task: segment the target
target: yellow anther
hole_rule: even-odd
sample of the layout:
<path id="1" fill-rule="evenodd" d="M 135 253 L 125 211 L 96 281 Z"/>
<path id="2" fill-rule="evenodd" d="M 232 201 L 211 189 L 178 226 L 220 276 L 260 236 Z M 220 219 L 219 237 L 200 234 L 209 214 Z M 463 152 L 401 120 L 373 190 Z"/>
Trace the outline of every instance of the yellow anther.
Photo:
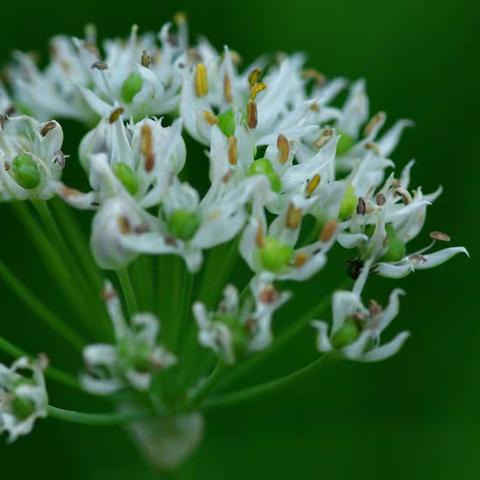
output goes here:
<path id="1" fill-rule="evenodd" d="M 250 98 L 251 100 L 255 100 L 256 96 L 261 92 L 266 89 L 266 84 L 263 82 L 259 82 L 251 86 Z"/>
<path id="2" fill-rule="evenodd" d="M 263 248 L 265 245 L 265 237 L 262 225 L 259 221 L 259 223 L 255 238 L 255 242 L 258 248 Z"/>
<path id="3" fill-rule="evenodd" d="M 248 76 L 248 81 L 251 88 L 257 83 L 260 78 L 262 74 L 262 71 L 258 68 L 253 69 Z"/>
<path id="4" fill-rule="evenodd" d="M 198 63 L 196 67 L 195 76 L 195 92 L 198 97 L 202 97 L 208 94 L 208 79 L 206 66 L 202 63 Z"/>
<path id="5" fill-rule="evenodd" d="M 320 241 L 324 242 L 328 242 L 334 235 L 336 231 L 337 227 L 337 221 L 335 220 L 329 220 L 325 225 L 320 235 Z"/>
<path id="6" fill-rule="evenodd" d="M 211 112 L 206 110 L 202 112 L 205 120 L 206 120 L 208 124 L 214 126 L 212 125 L 218 124 L 218 118 Z"/>
<path id="7" fill-rule="evenodd" d="M 187 17 L 185 12 L 181 11 L 178 12 L 173 15 L 173 19 L 176 24 L 180 24 L 188 22 L 187 21 Z"/>
<path id="8" fill-rule="evenodd" d="M 310 197 L 316 189 L 320 183 L 321 179 L 320 175 L 316 174 L 311 178 L 307 184 L 305 191 L 306 195 Z"/>
<path id="9" fill-rule="evenodd" d="M 308 261 L 309 257 L 309 255 L 305 252 L 301 251 L 296 254 L 294 260 L 294 265 L 296 268 L 300 268 L 301 267 Z"/>
<path id="10" fill-rule="evenodd" d="M 249 100 L 247 104 L 247 124 L 250 129 L 254 129 L 256 128 L 258 119 L 257 118 L 257 106 L 254 100 Z"/>
<path id="11" fill-rule="evenodd" d="M 237 163 L 238 157 L 237 159 L 238 153 L 238 142 L 236 137 L 232 136 L 231 135 L 228 139 L 228 159 L 230 164 L 232 165 L 236 165 Z"/>
<path id="12" fill-rule="evenodd" d="M 277 137 L 278 159 L 279 163 L 284 164 L 288 161 L 289 156 L 290 152 L 290 146 L 288 141 L 286 137 L 282 134 L 281 134 Z"/>
<path id="13" fill-rule="evenodd" d="M 368 136 L 378 124 L 384 121 L 386 116 L 385 112 L 381 111 L 380 111 L 372 117 L 365 127 L 364 130 L 364 136 Z"/>
<path id="14" fill-rule="evenodd" d="M 302 220 L 302 209 L 298 208 L 294 204 L 290 203 L 288 207 L 286 218 L 286 227 L 291 230 L 295 230 L 299 227 Z"/>
<path id="15" fill-rule="evenodd" d="M 223 82 L 224 98 L 227 103 L 231 103 L 233 100 L 232 82 L 228 73 L 224 74 Z"/>
<path id="16" fill-rule="evenodd" d="M 122 215 L 122 216 L 117 217 L 117 224 L 119 229 L 122 234 L 126 234 L 131 232 L 131 228 L 129 220 L 127 217 Z"/>
<path id="17" fill-rule="evenodd" d="M 315 140 L 314 145 L 318 150 L 320 149 L 329 141 L 333 134 L 333 132 L 332 128 L 328 127 L 322 131 L 322 132 L 319 137 Z"/>

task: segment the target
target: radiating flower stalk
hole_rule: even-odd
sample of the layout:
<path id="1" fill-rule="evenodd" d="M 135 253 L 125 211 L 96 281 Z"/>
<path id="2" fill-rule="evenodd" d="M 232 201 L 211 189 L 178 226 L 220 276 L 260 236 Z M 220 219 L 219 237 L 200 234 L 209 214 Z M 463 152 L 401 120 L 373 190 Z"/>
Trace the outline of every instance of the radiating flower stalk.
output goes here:
<path id="1" fill-rule="evenodd" d="M 385 331 L 398 313 L 402 290 L 394 289 L 386 306 L 363 300 L 365 284 L 374 276 L 397 278 L 439 265 L 459 253 L 468 253 L 463 247 L 434 248 L 435 243 L 451 241 L 447 234 L 434 231 L 427 247 L 416 250 L 408 246 L 422 231 L 427 209 L 441 192 L 425 194 L 409 185 L 413 160 L 398 171 L 390 158 L 404 129 L 412 123 L 401 119 L 385 130 L 386 116 L 382 111 L 370 117 L 364 81 L 329 80 L 313 69 L 306 69 L 303 55 L 263 57 L 243 69 L 239 55 L 226 47 L 219 53 L 205 39 L 190 45 L 184 16 L 178 15 L 157 34 L 139 34 L 136 25 L 127 40 L 108 40 L 99 45 L 94 27 L 87 26 L 84 38 L 53 37 L 48 65 L 40 69 L 30 55 L 17 52 L 8 68 L 8 85 L 0 87 L 0 199 L 10 204 L 38 250 L 40 259 L 72 311 L 68 322 L 48 306 L 15 273 L 8 257 L 0 261 L 0 278 L 34 314 L 83 357 L 84 371 L 68 373 L 49 364 L 45 353 L 33 357 L 0 336 L 0 351 L 14 358 L 11 366 L 0 364 L 0 430 L 12 441 L 30 432 L 38 418 L 47 417 L 94 425 L 125 425 L 151 462 L 161 470 L 174 470 L 189 456 L 203 436 L 203 410 L 237 403 L 282 388 L 316 368 L 326 356 L 366 362 L 379 361 L 398 353 L 410 333 L 404 331 L 392 337 Z M 232 384 L 266 358 L 283 348 L 302 330 L 309 329 L 317 352 L 312 363 L 291 374 L 238 391 Z M 81 412 L 62 408 L 46 394 L 50 380 L 111 401 L 111 412 Z M 316 296 L 310 309 L 276 328 L 275 317 L 285 303 L 296 301 L 284 282 L 316 282 Z M 350 251 L 343 285 L 331 293 L 317 279 L 333 249 Z M 86 128 L 77 152 L 63 153 L 62 119 L 74 119 Z M 61 178 L 71 162 L 79 162 L 88 177 L 89 189 L 85 192 Z M 91 211 L 90 244 L 86 243 L 74 209 Z M 241 284 L 239 270 L 251 272 L 249 279 Z M 349 93 L 343 103 L 337 98 L 345 89 Z M 201 183 L 208 174 L 208 187 Z"/>

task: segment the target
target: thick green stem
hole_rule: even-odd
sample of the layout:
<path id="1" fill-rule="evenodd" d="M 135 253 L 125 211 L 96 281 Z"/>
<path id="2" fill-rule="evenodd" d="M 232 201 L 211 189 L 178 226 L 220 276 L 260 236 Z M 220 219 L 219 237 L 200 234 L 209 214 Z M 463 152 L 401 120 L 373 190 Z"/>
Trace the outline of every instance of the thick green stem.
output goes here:
<path id="1" fill-rule="evenodd" d="M 216 365 L 214 369 L 210 375 L 203 384 L 195 392 L 186 402 L 184 406 L 184 410 L 191 411 L 197 409 L 207 397 L 216 386 L 224 371 L 226 366 L 223 361 L 219 360 Z"/>
<path id="2" fill-rule="evenodd" d="M 144 412 L 106 413 L 87 413 L 63 409 L 50 405 L 48 408 L 48 414 L 50 417 L 69 422 L 93 426 L 112 426 L 123 425 L 133 421 L 142 420 L 151 417 L 151 413 L 143 411 Z"/>
<path id="3" fill-rule="evenodd" d="M 67 341 L 78 350 L 81 350 L 86 343 L 84 339 L 45 306 L 20 280 L 16 278 L 0 259 L 0 277 L 5 283 L 18 297 L 28 307 L 49 327 L 56 333 Z"/>
<path id="4" fill-rule="evenodd" d="M 324 355 L 300 369 L 288 375 L 271 381 L 233 392 L 210 398 L 204 404 L 205 408 L 222 407 L 229 406 L 256 398 L 260 396 L 276 392 L 291 385 L 295 382 L 316 370 L 322 363 L 326 355 Z"/>
<path id="5" fill-rule="evenodd" d="M 125 268 L 117 271 L 118 276 L 126 302 L 128 311 L 130 316 L 138 312 L 138 305 L 132 283 L 126 266 Z"/>

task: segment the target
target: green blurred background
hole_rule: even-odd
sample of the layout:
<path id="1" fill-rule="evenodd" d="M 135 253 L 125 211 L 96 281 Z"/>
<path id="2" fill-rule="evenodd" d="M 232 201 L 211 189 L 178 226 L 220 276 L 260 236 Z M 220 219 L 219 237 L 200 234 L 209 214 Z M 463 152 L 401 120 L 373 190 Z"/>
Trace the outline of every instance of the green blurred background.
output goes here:
<path id="1" fill-rule="evenodd" d="M 396 358 L 377 365 L 332 364 L 287 391 L 244 405 L 209 414 L 205 442 L 188 466 L 193 478 L 213 480 L 253 478 L 300 479 L 471 479 L 480 476 L 480 333 L 478 235 L 480 88 L 480 5 L 477 0 L 329 1 L 314 0 L 280 1 L 153 1 L 131 2 L 87 0 L 76 2 L 26 0 L 1 4 L 0 59 L 4 64 L 13 48 L 45 52 L 48 38 L 57 32 L 80 35 L 85 22 L 96 22 L 102 35 L 124 35 L 135 22 L 144 30 L 157 29 L 178 10 L 187 11 L 193 34 L 204 33 L 217 48 L 226 43 L 250 60 L 262 52 L 305 51 L 309 56 L 309 64 L 330 75 L 367 78 L 373 113 L 383 108 L 391 119 L 407 117 L 416 121 L 416 128 L 407 132 L 393 158 L 402 166 L 411 158 L 418 159 L 413 180 L 428 192 L 443 184 L 446 191 L 430 211 L 427 226 L 421 241 L 426 243 L 428 230 L 448 231 L 455 243 L 467 246 L 473 258 L 457 257 L 443 267 L 411 276 L 399 283 L 409 292 L 403 301 L 401 315 L 394 328 L 409 328 L 414 335 Z M 0 442 L 1 478 L 132 478 L 152 478 L 123 431 L 67 425 L 41 421 L 33 434 L 9 448 Z M 42 280 L 42 268 L 30 243 L 6 206 L 1 206 L 0 256 L 55 306 L 60 301 L 54 286 Z M 33 351 L 52 349 L 61 358 L 62 349 L 36 322 L 34 317 L 0 285 L 1 333 Z M 314 356 L 311 332 L 249 377 L 249 383 L 300 366 Z M 367 293 L 383 301 L 397 282 L 375 278 Z M 315 291 L 328 290 L 343 273 L 338 265 L 318 277 Z M 57 404 L 74 407 L 81 401 L 71 392 L 55 387 L 51 393 Z M 291 306 L 286 312 L 296 315 Z"/>

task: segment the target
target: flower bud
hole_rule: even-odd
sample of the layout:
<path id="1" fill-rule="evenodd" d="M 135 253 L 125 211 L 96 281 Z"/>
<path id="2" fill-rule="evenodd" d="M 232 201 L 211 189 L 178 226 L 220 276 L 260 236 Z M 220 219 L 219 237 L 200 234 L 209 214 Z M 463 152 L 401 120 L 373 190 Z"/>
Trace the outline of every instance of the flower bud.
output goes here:
<path id="1" fill-rule="evenodd" d="M 235 115 L 233 109 L 229 109 L 222 113 L 217 116 L 218 121 L 218 125 L 222 132 L 228 137 L 232 136 L 235 131 Z"/>
<path id="2" fill-rule="evenodd" d="M 347 318 L 345 322 L 333 335 L 331 339 L 332 345 L 337 349 L 345 347 L 349 345 L 355 341 L 358 337 L 360 332 L 358 327 L 353 319 Z"/>
<path id="3" fill-rule="evenodd" d="M 40 172 L 38 167 L 31 155 L 24 153 L 15 157 L 12 163 L 12 167 L 13 175 L 17 183 L 22 187 L 26 189 L 34 189 L 40 184 L 41 178 Z"/>
<path id="4" fill-rule="evenodd" d="M 191 239 L 199 228 L 201 221 L 197 212 L 193 212 L 181 209 L 174 211 L 167 221 L 167 227 L 172 235 L 184 241 L 187 241 Z"/>
<path id="5" fill-rule="evenodd" d="M 131 103 L 136 94 L 138 94 L 142 88 L 143 84 L 143 80 L 140 74 L 136 72 L 132 72 L 126 79 L 123 83 L 121 89 L 121 96 L 123 100 L 127 103 Z"/>
<path id="6" fill-rule="evenodd" d="M 338 140 L 336 151 L 337 155 L 342 155 L 350 151 L 353 146 L 355 142 L 354 138 L 345 132 L 341 130 L 338 131 L 338 132 L 340 136 L 339 141 Z"/>
<path id="7" fill-rule="evenodd" d="M 138 192 L 139 188 L 137 176 L 130 166 L 125 163 L 121 162 L 117 162 L 112 165 L 112 169 L 115 175 L 129 193 L 133 196 Z"/>
<path id="8" fill-rule="evenodd" d="M 358 202 L 353 185 L 350 184 L 346 189 L 342 200 L 340 205 L 339 214 L 339 219 L 343 221 L 351 217 L 356 208 Z"/>
<path id="9" fill-rule="evenodd" d="M 24 420 L 34 414 L 36 410 L 36 406 L 32 399 L 28 397 L 23 397 L 19 395 L 15 395 L 13 399 L 11 404 L 11 408 L 13 413 L 17 419 Z"/>
<path id="10" fill-rule="evenodd" d="M 282 185 L 281 180 L 277 173 L 275 172 L 271 163 L 268 159 L 262 158 L 263 159 L 258 159 L 253 162 L 252 163 L 249 168 L 248 173 L 249 176 L 253 175 L 262 174 L 266 175 L 270 183 L 271 187 L 273 191 L 278 193 L 281 189 Z"/>
<path id="11" fill-rule="evenodd" d="M 260 250 L 260 260 L 263 267 L 267 270 L 275 273 L 280 271 L 285 268 L 292 259 L 294 254 L 294 250 L 291 246 L 283 244 L 280 241 L 273 237 L 265 237 L 264 241 L 264 245 Z"/>
<path id="12" fill-rule="evenodd" d="M 239 320 L 237 316 L 227 313 L 217 313 L 214 318 L 214 321 L 223 323 L 227 327 L 229 331 L 231 336 L 232 346 L 236 356 L 243 353 L 246 349 L 249 341 L 247 329 L 245 327 Z"/>

